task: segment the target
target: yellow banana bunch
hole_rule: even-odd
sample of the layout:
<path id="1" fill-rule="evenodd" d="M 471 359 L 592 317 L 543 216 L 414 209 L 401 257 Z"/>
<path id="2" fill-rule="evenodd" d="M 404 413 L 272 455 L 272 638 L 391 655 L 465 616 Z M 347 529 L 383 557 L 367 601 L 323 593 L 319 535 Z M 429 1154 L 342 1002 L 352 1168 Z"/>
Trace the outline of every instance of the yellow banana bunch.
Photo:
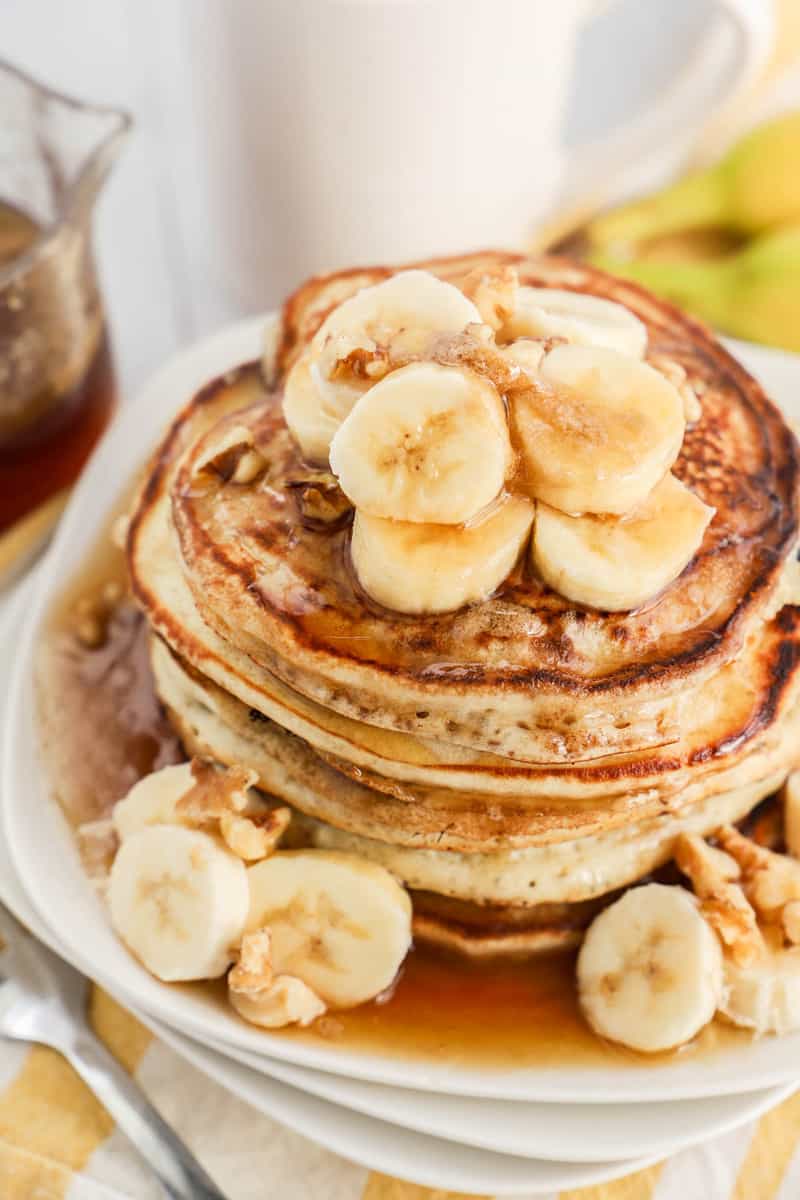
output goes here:
<path id="1" fill-rule="evenodd" d="M 786 224 L 800 223 L 800 112 L 790 112 L 757 128 L 747 135 L 715 166 L 688 176 L 660 192 L 625 205 L 590 222 L 586 229 L 591 252 L 604 251 L 623 244 L 632 244 L 678 232 L 708 228 L 726 229 L 749 236 Z"/>
<path id="2" fill-rule="evenodd" d="M 608 254 L 594 254 L 591 261 L 611 272 L 638 282 L 728 333 L 745 339 L 800 352 L 800 215 L 798 224 L 763 235 L 728 257 L 699 262 L 673 261 L 627 261 Z"/>

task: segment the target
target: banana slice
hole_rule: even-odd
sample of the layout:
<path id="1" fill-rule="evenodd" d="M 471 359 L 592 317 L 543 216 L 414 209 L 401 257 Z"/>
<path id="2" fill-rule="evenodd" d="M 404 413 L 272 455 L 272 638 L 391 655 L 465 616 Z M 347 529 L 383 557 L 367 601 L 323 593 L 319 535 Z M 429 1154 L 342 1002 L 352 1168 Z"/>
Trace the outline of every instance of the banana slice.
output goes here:
<path id="1" fill-rule="evenodd" d="M 478 309 L 459 289 L 422 270 L 403 271 L 378 284 L 362 289 L 333 310 L 316 333 L 307 352 L 294 366 L 287 377 L 284 396 L 284 416 L 305 457 L 313 462 L 326 462 L 332 436 L 357 401 L 387 369 L 386 356 L 390 349 L 400 358 L 423 352 L 433 333 L 458 333 L 471 323 L 481 321 Z"/>
<path id="2" fill-rule="evenodd" d="M 164 825 L 151 825 L 125 837 L 111 869 L 108 893 L 112 925 L 123 941 L 153 975 L 168 982 L 218 978 L 234 960 L 230 950 L 242 935 L 248 913 L 249 897 L 247 870 L 241 860 L 224 848 L 216 838 L 196 830 Z"/>
<path id="3" fill-rule="evenodd" d="M 461 527 L 393 521 L 356 512 L 352 533 L 351 556 L 358 579 L 367 594 L 387 608 L 406 613 L 434 613 L 450 611 L 489 597 L 511 572 L 527 540 L 533 518 L 533 505 L 523 498 L 507 496 L 487 511 L 486 515 L 471 525 Z"/>
<path id="4" fill-rule="evenodd" d="M 500 493 L 512 458 L 503 402 L 491 383 L 468 371 L 421 361 L 394 371 L 362 397 L 339 428 L 330 446 L 331 467 L 346 495 L 360 511 L 374 516 L 421 523 L 458 524 L 468 521 Z"/>
<path id="5" fill-rule="evenodd" d="M 719 1010 L 733 1023 L 753 1030 L 758 1036 L 769 1033 L 784 1034 L 800 1028 L 800 947 L 785 948 L 780 945 L 767 945 L 756 960 L 745 965 L 736 963 L 733 959 L 725 957 L 725 988 Z"/>
<path id="6" fill-rule="evenodd" d="M 577 972 L 580 1002 L 588 1022 L 600 1035 L 640 1051 L 653 1052 L 670 1049 L 690 1040 L 712 1019 L 723 994 L 723 962 L 719 941 L 700 914 L 696 899 L 681 887 L 650 884 L 630 889 L 591 923 L 578 957 Z"/>
<path id="7" fill-rule="evenodd" d="M 646 352 L 648 334 L 645 324 L 623 305 L 603 298 L 567 290 L 522 286 L 517 290 L 514 311 L 500 331 L 497 340 L 508 341 L 521 337 L 534 338 L 558 337 L 577 344 L 609 348 L 640 359 Z"/>
<path id="8" fill-rule="evenodd" d="M 196 784 L 190 762 L 176 765 L 167 766 L 144 777 L 133 786 L 124 798 L 117 802 L 112 813 L 113 824 L 120 841 L 148 826 L 154 825 L 178 823 L 175 811 L 176 802 Z"/>
<path id="9" fill-rule="evenodd" d="M 302 981 L 327 1003 L 337 1007 L 351 1007 L 374 997 L 391 984 L 409 949 L 411 940 L 411 903 L 406 891 L 386 869 L 352 854 L 311 850 L 280 852 L 249 870 L 250 903 L 247 930 L 269 929 L 271 941 L 271 962 L 276 975 L 292 975 Z"/>
<path id="10" fill-rule="evenodd" d="M 672 474 L 665 476 L 638 509 L 622 518 L 604 518 L 595 516 L 571 517 L 545 504 L 538 504 L 532 541 L 532 560 L 538 573 L 551 588 L 571 601 L 606 611 L 624 611 L 637 608 L 654 597 L 679 576 L 700 545 L 715 510 L 706 505 Z"/>
<path id="11" fill-rule="evenodd" d="M 608 349 L 561 344 L 545 355 L 539 369 L 540 384 L 511 395 L 510 411 L 512 428 L 521 457 L 519 484 L 533 497 L 569 514 L 598 513 L 621 515 L 638 506 L 677 459 L 685 431 L 684 404 L 676 388 L 649 365 Z"/>
<path id="12" fill-rule="evenodd" d="M 352 406 L 361 394 L 361 389 L 355 390 L 348 399 L 334 391 L 322 393 L 320 386 L 312 377 L 312 368 L 309 355 L 305 355 L 292 367 L 286 380 L 283 399 L 283 411 L 285 420 L 300 448 L 303 457 L 311 464 L 327 464 L 330 444 L 334 434 Z"/>

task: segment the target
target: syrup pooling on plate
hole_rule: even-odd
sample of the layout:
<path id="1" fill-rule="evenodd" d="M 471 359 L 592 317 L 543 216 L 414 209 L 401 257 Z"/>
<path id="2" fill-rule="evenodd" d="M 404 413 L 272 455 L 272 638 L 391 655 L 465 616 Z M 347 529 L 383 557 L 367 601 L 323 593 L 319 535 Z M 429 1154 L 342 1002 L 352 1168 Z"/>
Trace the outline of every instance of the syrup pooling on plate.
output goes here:
<path id="1" fill-rule="evenodd" d="M 784 778 L 797 708 L 798 620 L 784 566 L 796 534 L 796 450 L 756 386 L 729 362 L 728 419 L 711 388 L 698 397 L 688 348 L 669 350 L 642 297 L 631 295 L 633 314 L 583 303 L 563 335 L 533 329 L 507 352 L 501 332 L 519 305 L 513 269 L 451 282 L 426 273 L 425 320 L 391 312 L 369 287 L 331 312 L 312 339 L 303 408 L 264 395 L 246 367 L 210 384 L 181 414 L 157 455 L 133 511 L 127 549 L 133 587 L 152 630 L 155 685 L 191 762 L 149 774 L 112 814 L 112 828 L 120 846 L 109 871 L 110 920 L 127 947 L 162 981 L 185 981 L 225 975 L 232 1007 L 253 1024 L 311 1026 L 305 1037 L 344 1035 L 350 1012 L 402 1011 L 403 981 L 430 950 L 408 952 L 412 919 L 419 947 L 433 943 L 483 958 L 468 969 L 493 977 L 493 957 L 576 944 L 592 922 L 578 961 L 579 1000 L 596 1031 L 653 1054 L 694 1040 L 718 1010 L 746 1017 L 724 900 L 768 942 L 772 926 L 791 944 L 800 927 L 793 896 L 766 912 L 744 865 L 732 866 L 724 894 L 693 875 L 649 882 L 644 873 L 663 866 L 684 836 L 718 861 L 724 821 L 740 819 Z M 415 810 L 448 838 L 446 797 L 412 780 L 397 787 L 390 761 L 383 784 L 318 748 L 328 710 L 342 720 L 427 736 L 432 760 L 449 761 L 451 744 L 482 783 L 482 793 L 455 789 L 462 845 L 407 841 Z M 758 595 L 740 596 L 738 574 L 723 599 L 744 612 L 735 636 L 718 638 L 713 655 L 697 657 L 692 642 L 703 604 L 720 602 L 711 584 L 726 547 L 736 560 L 749 517 L 718 487 L 752 452 L 788 493 L 768 536 L 756 511 L 749 566 L 763 549 L 778 556 Z M 542 649 L 529 620 L 548 621 L 538 569 L 592 660 L 592 680 L 569 670 L 570 638 L 558 642 L 562 672 L 525 673 Z M 694 458 L 691 485 L 668 479 L 688 420 L 702 426 L 721 440 Z M 539 826 L 525 831 L 526 806 L 492 785 L 485 750 L 523 766 L 520 778 Z M 668 728 L 654 692 L 662 674 L 673 690 L 683 668 L 702 706 L 674 704 Z M 683 633 L 681 670 L 648 670 L 648 639 Z M 675 503 L 687 522 L 668 515 L 665 528 L 683 543 L 656 557 L 645 587 L 635 568 Z M 669 313 L 665 323 L 691 347 L 708 344 L 708 372 L 719 378 L 725 357 L 702 333 Z M 494 524 L 516 502 L 531 516 L 495 563 Z M 477 667 L 442 673 L 442 648 L 458 626 Z M 620 824 L 614 805 L 633 780 L 633 801 L 659 805 L 667 823 L 636 814 Z M 330 462 L 309 463 L 305 438 L 317 414 L 330 434 Z M 738 672 L 745 682 L 747 738 L 725 739 L 742 722 L 723 697 Z M 576 586 L 576 567 L 586 560 L 589 582 L 609 574 L 603 611 L 587 612 L 586 579 Z M 609 814 L 591 834 L 569 826 L 604 789 Z M 786 1011 L 752 1019 L 758 1033 L 791 1028 L 800 1015 L 787 1000 Z M 763 973 L 769 1003 L 786 992 L 765 955 L 745 965 Z M 573 542 L 536 533 L 547 507 L 574 532 Z M 508 591 L 530 587 L 524 639 L 504 638 L 521 616 Z M 584 338 L 584 322 L 595 320 L 623 349 Z M 748 406 L 763 409 L 761 450 L 751 445 Z M 472 497 L 465 485 L 486 442 L 485 470 Z M 547 297 L 532 296 L 529 318 L 547 324 Z M 370 798 L 384 806 L 380 831 L 368 824 Z M 170 912 L 169 929 L 148 899 L 156 890 Z M 563 881 L 552 891 L 547 866 L 564 861 Z M 518 981 L 538 975 L 533 960 L 518 965 Z M 696 564 L 678 579 L 687 555 L 702 543 Z M 526 286 L 538 278 L 535 265 L 520 263 Z M 650 922 L 632 929 L 624 904 Z M 514 820 L 518 845 L 504 845 L 504 830 Z M 785 945 L 779 960 L 791 972 L 795 954 Z M 631 579 L 609 570 L 622 555 Z M 295 697 L 305 697 L 305 741 Z M 666 486 L 665 502 L 639 507 Z M 630 637 L 644 613 L 645 637 Z M 714 506 L 699 498 L 715 483 Z M 636 602 L 638 614 L 610 616 Z M 533 524 L 533 562 L 525 548 Z"/>
<path id="2" fill-rule="evenodd" d="M 458 955 L 417 946 L 408 957 L 394 986 L 376 1001 L 327 1016 L 308 1030 L 285 1030 L 282 1036 L 454 1065 L 533 1066 L 637 1064 L 647 1067 L 651 1062 L 597 1039 L 582 1019 L 574 988 L 574 953 L 546 955 L 531 962 L 472 963 Z M 181 757 L 180 748 L 159 707 L 147 664 L 143 619 L 123 598 L 100 645 L 90 645 L 78 635 L 84 616 L 78 605 L 84 596 L 94 600 L 108 583 L 120 583 L 123 557 L 104 537 L 97 552 L 54 609 L 42 650 L 40 709 L 46 734 L 46 753 L 58 799 L 74 829 L 109 818 L 114 805 L 139 777 Z M 745 1036 L 715 1023 L 689 1051 L 692 1055 L 715 1052 Z M 79 841 L 88 872 L 97 875 L 96 841 L 89 836 Z M 204 987 L 217 1004 L 228 1006 L 223 982 L 180 986 Z M 125 722 L 108 721 L 124 697 Z M 94 734 L 99 720 L 108 732 L 100 742 Z M 136 734 L 132 737 L 127 722 L 133 711 Z"/>

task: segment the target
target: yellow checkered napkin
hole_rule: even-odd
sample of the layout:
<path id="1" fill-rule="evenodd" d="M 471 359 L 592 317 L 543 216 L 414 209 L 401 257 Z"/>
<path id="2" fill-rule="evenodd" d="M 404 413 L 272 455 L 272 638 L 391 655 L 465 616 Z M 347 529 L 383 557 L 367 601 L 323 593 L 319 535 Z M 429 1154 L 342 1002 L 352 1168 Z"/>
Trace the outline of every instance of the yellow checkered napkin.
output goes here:
<path id="1" fill-rule="evenodd" d="M 368 1172 L 291 1133 L 239 1101 L 152 1037 L 139 1023 L 97 988 L 92 999 L 92 1021 L 100 1036 L 140 1083 L 167 1120 L 177 1129 L 231 1200 L 465 1200 L 454 1194 L 434 1191 Z M 101 1106 L 60 1056 L 47 1049 L 0 1042 L 0 1200 L 163 1200 L 160 1192 Z M 554 1195 L 548 1200 L 797 1200 L 800 1195 L 800 1092 L 758 1122 L 614 1183 Z"/>

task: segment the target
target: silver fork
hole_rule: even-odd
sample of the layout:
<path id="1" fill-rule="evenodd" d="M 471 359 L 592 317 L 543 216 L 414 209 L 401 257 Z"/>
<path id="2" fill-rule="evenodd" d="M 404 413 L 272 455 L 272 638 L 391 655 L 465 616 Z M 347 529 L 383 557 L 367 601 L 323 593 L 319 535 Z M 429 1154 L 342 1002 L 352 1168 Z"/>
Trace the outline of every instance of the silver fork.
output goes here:
<path id="1" fill-rule="evenodd" d="M 0 1037 L 48 1045 L 62 1054 L 90 1088 L 141 1155 L 170 1200 L 226 1200 L 222 1194 L 186 1146 L 148 1101 L 142 1091 L 92 1031 L 87 1019 L 88 980 L 38 941 L 0 904 Z"/>

